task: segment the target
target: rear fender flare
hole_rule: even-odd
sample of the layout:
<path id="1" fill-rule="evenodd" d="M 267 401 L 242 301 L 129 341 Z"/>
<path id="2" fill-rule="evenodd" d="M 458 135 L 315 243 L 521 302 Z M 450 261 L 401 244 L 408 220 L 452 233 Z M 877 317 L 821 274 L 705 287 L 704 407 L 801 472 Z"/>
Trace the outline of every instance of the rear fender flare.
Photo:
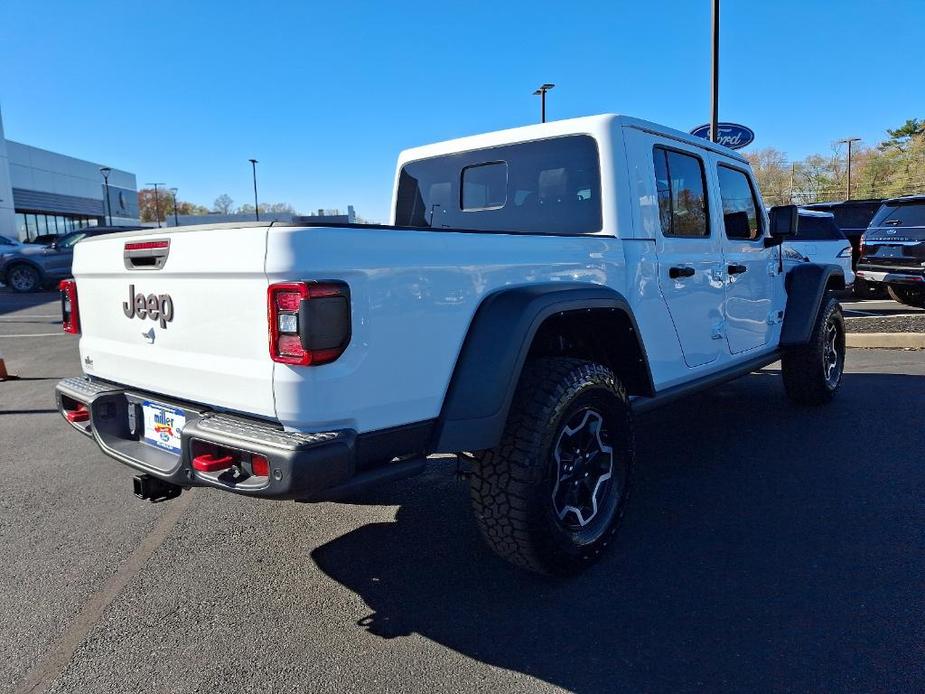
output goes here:
<path id="1" fill-rule="evenodd" d="M 607 287 L 592 284 L 559 282 L 522 286 L 500 290 L 486 297 L 476 311 L 457 360 L 438 421 L 434 441 L 434 452 L 452 452 L 480 450 L 495 447 L 500 440 L 514 393 L 534 337 L 545 320 L 559 313 L 588 309 L 610 309 L 623 312 L 628 317 L 646 365 L 646 375 L 650 388 L 652 383 L 644 350 L 630 305 L 623 295 Z"/>

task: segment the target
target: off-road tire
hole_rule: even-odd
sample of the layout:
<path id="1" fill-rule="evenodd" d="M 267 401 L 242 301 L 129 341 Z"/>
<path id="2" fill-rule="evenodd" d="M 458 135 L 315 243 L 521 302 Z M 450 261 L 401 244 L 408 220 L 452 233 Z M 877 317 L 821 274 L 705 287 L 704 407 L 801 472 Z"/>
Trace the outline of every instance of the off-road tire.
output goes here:
<path id="1" fill-rule="evenodd" d="M 39 289 L 41 285 L 41 280 L 39 272 L 33 266 L 23 263 L 19 263 L 8 268 L 6 276 L 6 283 L 14 292 L 21 293 L 27 293 L 35 291 Z"/>
<path id="2" fill-rule="evenodd" d="M 781 358 L 783 382 L 787 396 L 794 402 L 803 405 L 821 405 L 831 402 L 840 386 L 844 368 L 846 350 L 845 343 L 845 325 L 839 302 L 834 298 L 829 297 L 824 299 L 808 344 L 786 350 Z M 834 371 L 830 373 L 831 361 L 830 349 L 835 349 Z"/>
<path id="3" fill-rule="evenodd" d="M 918 308 L 925 308 L 925 289 L 917 287 L 908 287 L 887 285 L 887 291 L 891 299 L 902 304 Z"/>
<path id="4" fill-rule="evenodd" d="M 597 560 L 616 532 L 628 497 L 634 458 L 632 414 L 624 388 L 611 370 L 602 365 L 572 358 L 544 358 L 527 362 L 515 393 L 501 443 L 494 449 L 477 452 L 470 481 L 471 502 L 483 537 L 496 554 L 520 567 L 542 573 L 561 575 L 577 573 Z M 596 501 L 585 526 L 569 528 L 556 507 L 556 493 L 570 492 L 559 472 L 565 458 L 561 449 L 565 436 L 579 436 L 568 425 L 582 418 L 587 422 L 591 412 L 602 415 L 595 426 L 598 451 L 585 459 L 608 455 L 612 473 L 609 478 L 597 469 L 598 483 L 591 490 L 591 481 L 584 492 Z M 567 521 L 577 524 L 582 521 L 579 510 L 564 504 Z"/>

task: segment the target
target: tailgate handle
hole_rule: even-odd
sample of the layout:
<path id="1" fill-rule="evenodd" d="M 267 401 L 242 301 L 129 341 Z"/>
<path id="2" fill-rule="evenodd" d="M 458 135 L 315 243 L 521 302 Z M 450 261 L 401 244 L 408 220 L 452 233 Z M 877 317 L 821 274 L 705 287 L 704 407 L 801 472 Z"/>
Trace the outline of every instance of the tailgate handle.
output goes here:
<path id="1" fill-rule="evenodd" d="M 170 243 L 169 239 L 158 239 L 160 240 L 125 242 L 123 254 L 125 267 L 128 270 L 159 270 L 164 266 L 169 252 Z"/>

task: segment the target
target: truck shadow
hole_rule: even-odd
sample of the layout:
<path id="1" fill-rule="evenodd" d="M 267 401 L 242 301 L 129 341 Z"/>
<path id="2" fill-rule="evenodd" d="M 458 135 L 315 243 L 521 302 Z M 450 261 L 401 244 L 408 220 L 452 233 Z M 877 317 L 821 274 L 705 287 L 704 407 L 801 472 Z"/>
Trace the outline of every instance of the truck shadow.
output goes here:
<path id="1" fill-rule="evenodd" d="M 829 408 L 801 409 L 787 403 L 778 377 L 763 372 L 648 415 L 639 423 L 637 480 L 622 532 L 608 557 L 586 574 L 567 582 L 523 573 L 494 558 L 481 542 L 469 510 L 466 485 L 455 480 L 453 465 L 434 465 L 421 477 L 386 487 L 353 503 L 400 505 L 395 522 L 366 525 L 313 551 L 313 558 L 324 573 L 362 597 L 371 612 L 353 616 L 359 628 L 388 640 L 416 633 L 481 662 L 525 674 L 572 691 L 902 689 L 921 681 L 921 623 L 915 620 L 925 569 L 921 548 L 923 471 L 910 452 L 925 448 L 921 415 L 925 401 L 925 376 L 849 374 L 839 398 Z"/>
<path id="2" fill-rule="evenodd" d="M 49 313 L 60 314 L 60 309 L 57 304 L 60 294 L 56 291 L 42 291 L 26 294 L 18 294 L 7 288 L 0 287 L 0 316 L 13 312 L 49 304 Z"/>

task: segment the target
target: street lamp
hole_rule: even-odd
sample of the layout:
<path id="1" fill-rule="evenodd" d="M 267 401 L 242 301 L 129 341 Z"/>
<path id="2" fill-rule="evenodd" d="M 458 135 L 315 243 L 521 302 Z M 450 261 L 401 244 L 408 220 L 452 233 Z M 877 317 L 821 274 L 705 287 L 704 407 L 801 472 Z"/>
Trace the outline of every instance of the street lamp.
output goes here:
<path id="1" fill-rule="evenodd" d="M 252 164 L 255 207 L 256 221 L 259 221 L 259 211 L 257 191 L 256 170 L 256 165 L 259 161 L 255 159 L 248 159 Z"/>
<path id="2" fill-rule="evenodd" d="M 541 96 L 541 123 L 546 123 L 546 93 L 550 90 L 555 87 L 555 84 L 549 83 L 543 83 L 538 89 L 533 92 L 533 95 Z"/>
<path id="3" fill-rule="evenodd" d="M 851 180 L 852 158 L 851 160 L 852 152 L 852 144 L 861 140 L 861 138 L 855 137 L 853 138 L 848 138 L 838 141 L 838 143 L 844 143 L 848 145 L 847 162 L 846 200 L 851 200 Z"/>
<path id="4" fill-rule="evenodd" d="M 172 194 L 173 198 L 174 215 L 175 221 L 175 226 L 179 226 L 178 221 L 178 216 L 177 197 L 178 187 L 171 187 L 170 190 Z"/>
<path id="5" fill-rule="evenodd" d="M 158 186 L 165 186 L 165 183 L 148 183 L 147 185 L 154 187 L 155 195 L 155 211 L 157 223 L 157 227 L 161 228 L 159 209 Z"/>
<path id="6" fill-rule="evenodd" d="M 106 209 L 108 221 L 107 224 L 112 227 L 111 205 L 109 184 L 108 179 L 112 170 L 112 168 L 103 166 L 99 170 L 104 179 L 104 184 L 106 200 Z"/>
<path id="7" fill-rule="evenodd" d="M 712 0 L 712 47 L 711 70 L 711 109 L 710 132 L 710 141 L 717 142 L 719 134 L 718 125 L 718 78 L 720 15 L 720 0 Z"/>

